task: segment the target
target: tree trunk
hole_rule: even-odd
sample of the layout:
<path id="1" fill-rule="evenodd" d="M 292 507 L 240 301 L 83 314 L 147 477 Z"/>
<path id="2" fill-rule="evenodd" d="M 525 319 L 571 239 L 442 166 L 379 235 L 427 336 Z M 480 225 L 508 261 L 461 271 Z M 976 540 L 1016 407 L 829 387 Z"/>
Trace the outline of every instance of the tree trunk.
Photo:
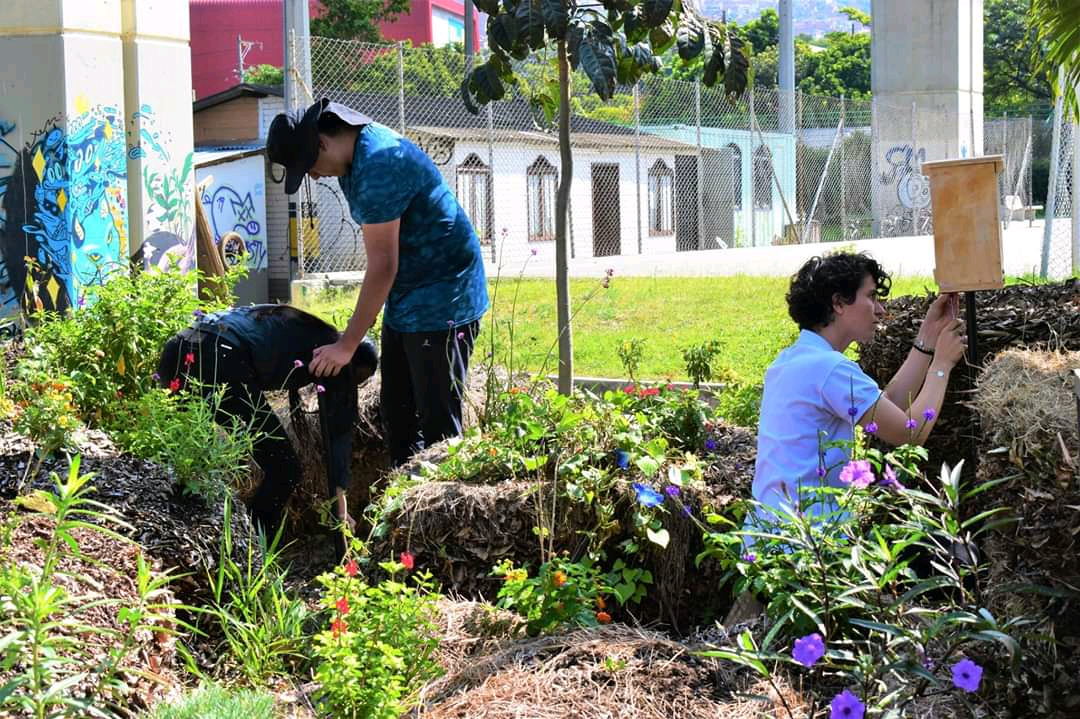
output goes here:
<path id="1" fill-rule="evenodd" d="M 569 64 L 565 40 L 558 43 L 559 91 L 559 125 L 560 169 L 556 203 L 556 278 L 559 357 L 558 390 L 562 395 L 568 395 L 572 392 L 573 371 L 572 332 L 570 321 L 570 298 L 568 276 L 569 235 L 567 223 L 569 201 L 573 169 L 573 162 L 570 144 L 570 95 Z"/>

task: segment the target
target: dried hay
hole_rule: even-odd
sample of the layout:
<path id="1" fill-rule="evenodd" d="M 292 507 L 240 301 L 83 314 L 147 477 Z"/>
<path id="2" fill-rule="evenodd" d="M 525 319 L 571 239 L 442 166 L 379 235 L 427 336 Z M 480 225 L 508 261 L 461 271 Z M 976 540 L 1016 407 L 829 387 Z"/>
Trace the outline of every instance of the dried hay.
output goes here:
<path id="1" fill-rule="evenodd" d="M 542 555 L 534 527 L 545 527 L 553 550 L 579 558 L 588 546 L 585 533 L 596 530 L 597 518 L 583 505 L 568 505 L 561 492 L 556 493 L 550 472 L 541 482 L 484 477 L 483 482 L 422 481 L 407 490 L 382 519 L 387 530 L 368 545 L 373 557 L 391 557 L 407 550 L 414 554 L 419 565 L 430 571 L 446 590 L 472 599 L 496 596 L 502 580 L 491 575 L 491 568 L 505 558 L 536 568 Z M 637 619 L 660 620 L 678 629 L 723 616 L 732 600 L 726 591 L 716 591 L 722 580 L 716 563 L 707 562 L 697 567 L 694 560 L 704 547 L 700 531 L 681 509 L 681 505 L 669 500 L 667 512 L 659 515 L 671 538 L 664 550 L 645 542 L 634 560 L 653 573 L 654 582 L 644 606 L 634 608 Z M 704 506 L 719 510 L 749 493 L 752 478 L 755 441 L 753 433 L 743 428 L 719 424 L 714 433 L 718 447 L 705 474 L 706 486 L 684 488 L 681 500 L 690 512 L 699 513 Z M 630 476 L 618 485 L 616 526 L 609 547 L 632 535 L 634 495 L 629 482 L 638 478 Z M 418 455 L 403 471 L 419 474 L 424 462 L 436 463 L 445 457 L 445 447 L 437 445 Z"/>
<path id="2" fill-rule="evenodd" d="M 998 619 L 1024 617 L 1037 621 L 1025 630 L 1030 636 L 1024 641 L 1025 661 L 1010 680 L 1006 702 L 1024 715 L 1080 716 L 1080 520 L 1080 475 L 1076 460 L 1077 435 L 1075 398 L 1063 375 L 1080 364 L 1080 353 L 1006 350 L 986 367 L 970 405 L 976 411 L 985 433 L 977 476 L 980 482 L 1004 478 L 1005 482 L 975 497 L 969 510 L 971 514 L 1002 506 L 1017 521 L 988 534 L 981 548 L 988 565 L 988 607 Z M 1031 585 L 1048 589 L 1049 593 L 1026 591 Z M 1051 638 L 1056 644 L 1036 639 L 1037 633 Z"/>
<path id="3" fill-rule="evenodd" d="M 708 645 L 676 642 L 659 633 L 618 624 L 535 638 L 515 639 L 503 613 L 471 602 L 445 602 L 440 605 L 445 631 L 441 660 L 447 674 L 423 687 L 420 706 L 411 716 L 435 719 L 532 719 L 603 718 L 668 719 L 672 717 L 750 719 L 764 715 L 785 716 L 782 704 L 769 685 L 743 667 L 694 655 Z M 775 681 L 797 717 L 803 715 L 807 707 L 796 691 L 781 677 Z"/>
<path id="4" fill-rule="evenodd" d="M 1042 285 L 1011 285 L 1001 290 L 975 293 L 980 363 L 985 364 L 1007 348 L 1050 348 L 1080 352 L 1080 283 L 1069 280 L 1061 283 Z M 906 357 L 934 295 L 924 297 L 902 296 L 885 302 L 886 317 L 873 342 L 859 347 L 859 364 L 882 387 L 894 376 Z M 976 448 L 980 441 L 980 433 L 973 414 L 966 402 L 972 397 L 975 369 L 959 367 L 952 374 L 944 406 L 936 426 L 926 444 L 930 454 L 929 466 L 938 468 L 943 461 L 953 465 L 960 459 L 968 459 L 968 466 L 973 469 L 978 458 Z"/>

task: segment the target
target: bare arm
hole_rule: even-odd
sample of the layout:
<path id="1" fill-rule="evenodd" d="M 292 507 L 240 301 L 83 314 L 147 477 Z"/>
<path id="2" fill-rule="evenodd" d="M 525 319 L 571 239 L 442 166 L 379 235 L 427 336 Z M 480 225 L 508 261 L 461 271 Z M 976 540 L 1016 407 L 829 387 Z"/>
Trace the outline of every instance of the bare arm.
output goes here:
<path id="1" fill-rule="evenodd" d="M 336 375 L 351 359 L 367 332 L 374 323 L 388 296 L 397 274 L 398 260 L 400 218 L 390 222 L 363 226 L 363 235 L 367 258 L 367 267 L 354 310 L 341 337 L 333 344 L 315 348 L 310 366 L 312 374 L 316 376 Z"/>
<path id="2" fill-rule="evenodd" d="M 905 410 L 910 408 L 922 386 L 932 360 L 932 356 L 912 348 L 900 368 L 889 382 L 884 391 L 887 397 L 895 404 Z M 917 335 L 916 343 L 933 353 L 939 335 L 955 321 L 958 309 L 958 295 L 946 294 L 938 297 L 931 305 Z"/>

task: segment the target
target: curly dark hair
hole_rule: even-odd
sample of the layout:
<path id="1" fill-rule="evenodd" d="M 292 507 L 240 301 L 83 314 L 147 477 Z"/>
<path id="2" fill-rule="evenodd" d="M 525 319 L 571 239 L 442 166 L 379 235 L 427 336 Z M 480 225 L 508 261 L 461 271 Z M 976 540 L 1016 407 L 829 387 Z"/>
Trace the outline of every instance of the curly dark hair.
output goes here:
<path id="1" fill-rule="evenodd" d="M 853 253 L 841 252 L 822 257 L 811 257 L 792 278 L 786 298 L 789 314 L 801 329 L 816 330 L 829 324 L 834 320 L 833 299 L 838 293 L 846 304 L 854 303 L 857 292 L 865 277 L 870 276 L 875 281 L 877 297 L 884 299 L 891 289 L 891 278 L 878 262 L 865 253 Z"/>

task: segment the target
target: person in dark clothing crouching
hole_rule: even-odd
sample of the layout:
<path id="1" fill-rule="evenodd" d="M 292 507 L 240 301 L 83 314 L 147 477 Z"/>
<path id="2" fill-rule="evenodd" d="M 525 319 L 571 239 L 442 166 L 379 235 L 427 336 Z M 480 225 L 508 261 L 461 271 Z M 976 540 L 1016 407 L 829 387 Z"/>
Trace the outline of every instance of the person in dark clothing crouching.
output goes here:
<path id="1" fill-rule="evenodd" d="M 329 496 L 334 499 L 336 517 L 353 530 L 355 525 L 347 510 L 345 495 L 349 485 L 353 431 L 357 413 L 357 385 L 375 373 L 379 355 L 370 339 L 359 343 L 350 363 L 336 375 L 317 378 L 309 374 L 308 367 L 314 348 L 335 342 L 340 334 L 334 327 L 313 315 L 288 305 L 263 305 L 240 307 L 212 314 L 198 316 L 192 325 L 166 341 L 157 369 L 159 383 L 177 393 L 193 381 L 207 399 L 221 386 L 225 391 L 216 411 L 216 420 L 224 425 L 235 418 L 257 433 L 252 456 L 265 475 L 249 506 L 253 520 L 271 537 L 277 530 L 283 518 L 286 503 L 302 477 L 301 463 L 280 421 L 265 399 L 263 391 L 288 389 L 294 408 L 299 388 L 316 382 Z"/>

